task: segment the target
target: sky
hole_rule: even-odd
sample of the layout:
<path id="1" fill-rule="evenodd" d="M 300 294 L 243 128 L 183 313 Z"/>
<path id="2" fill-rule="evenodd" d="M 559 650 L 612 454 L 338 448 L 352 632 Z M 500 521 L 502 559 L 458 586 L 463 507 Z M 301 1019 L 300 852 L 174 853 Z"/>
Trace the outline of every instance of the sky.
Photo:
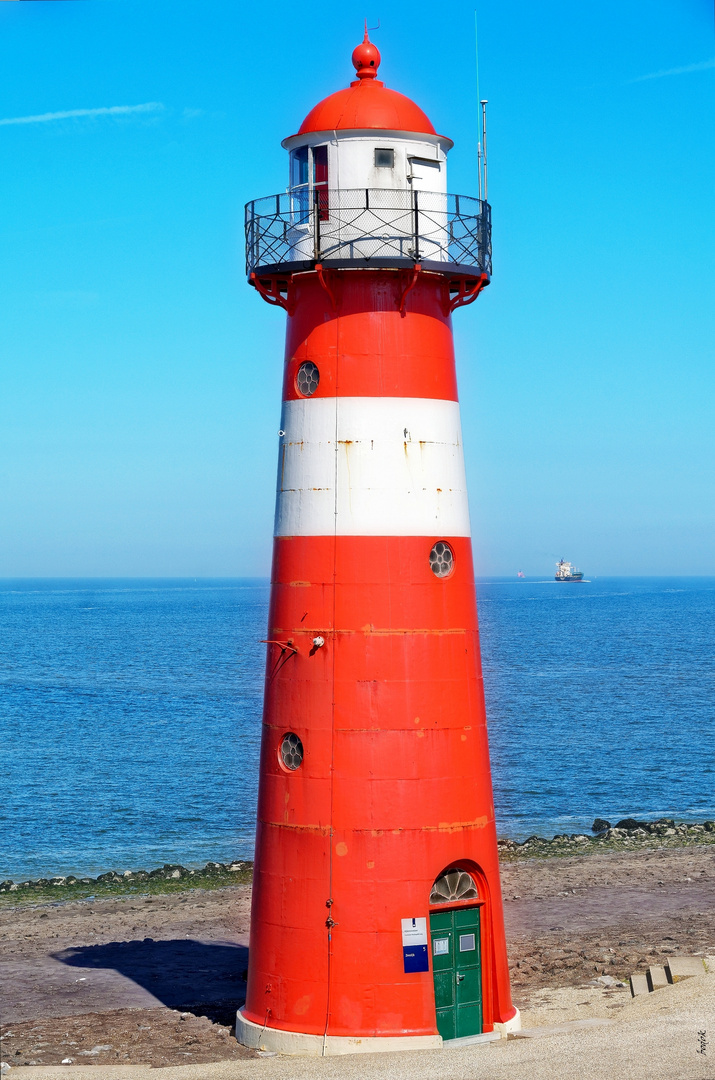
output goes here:
<path id="1" fill-rule="evenodd" d="M 368 17 L 387 85 L 411 96 L 455 143 L 449 162 L 450 191 L 476 195 L 476 105 L 474 0 L 438 7 L 425 3 L 281 5 L 270 12 L 231 0 L 39 0 L 0 7 L 0 577 L 111 576 L 261 576 L 269 573 L 285 315 L 263 303 L 244 280 L 243 203 L 285 189 L 288 163 L 280 144 L 316 102 L 351 79 L 350 54 Z M 489 100 L 489 194 L 493 209 L 494 277 L 488 290 L 453 319 L 477 575 L 548 575 L 561 555 L 590 575 L 715 575 L 715 41 L 712 0 L 610 0 L 599 2 L 505 0 L 478 4 L 480 90 Z"/>

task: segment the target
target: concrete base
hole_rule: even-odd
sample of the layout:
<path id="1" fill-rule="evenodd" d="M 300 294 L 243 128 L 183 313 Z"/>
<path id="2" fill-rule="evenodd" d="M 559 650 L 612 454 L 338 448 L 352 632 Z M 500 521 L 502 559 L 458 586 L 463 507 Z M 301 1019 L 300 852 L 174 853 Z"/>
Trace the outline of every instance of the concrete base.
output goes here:
<path id="1" fill-rule="evenodd" d="M 458 1048 L 485 1043 L 500 1041 L 503 1036 L 499 1032 L 494 1031 L 471 1036 L 452 1039 L 443 1041 L 443 1048 L 446 1049 Z"/>
<path id="2" fill-rule="evenodd" d="M 494 1023 L 493 1027 L 495 1032 L 502 1037 L 507 1037 L 509 1033 L 517 1032 L 521 1030 L 521 1017 L 519 1009 L 515 1008 L 514 1016 L 509 1020 L 503 1023 Z"/>
<path id="3" fill-rule="evenodd" d="M 247 1047 L 289 1055 L 316 1056 L 333 1056 L 350 1054 L 405 1050 L 434 1049 L 442 1047 L 443 1041 L 440 1035 L 419 1036 L 361 1037 L 322 1036 L 288 1031 L 258 1025 L 245 1018 L 239 1009 L 236 1022 L 236 1039 Z"/>
<path id="4" fill-rule="evenodd" d="M 288 1055 L 315 1056 L 333 1056 L 350 1054 L 429 1049 L 448 1048 L 495 1041 L 505 1037 L 508 1032 L 519 1030 L 521 1026 L 519 1010 L 507 1023 L 493 1025 L 495 1031 L 461 1039 L 451 1040 L 445 1043 L 439 1035 L 414 1036 L 359 1037 L 325 1036 L 294 1032 L 258 1025 L 244 1017 L 239 1009 L 236 1020 L 236 1039 L 247 1047 Z"/>
<path id="5" fill-rule="evenodd" d="M 646 972 L 647 977 L 648 987 L 651 992 L 667 987 L 669 984 L 666 972 L 664 967 L 659 965 L 651 965 Z"/>
<path id="6" fill-rule="evenodd" d="M 646 975 L 642 973 L 635 973 L 630 976 L 630 988 L 633 999 L 634 997 L 647 995 L 650 993 L 650 989 Z"/>
<path id="7" fill-rule="evenodd" d="M 676 983 L 684 979 L 705 974 L 706 970 L 705 964 L 702 957 L 694 956 L 671 956 L 667 962 L 667 975 L 670 983 Z"/>

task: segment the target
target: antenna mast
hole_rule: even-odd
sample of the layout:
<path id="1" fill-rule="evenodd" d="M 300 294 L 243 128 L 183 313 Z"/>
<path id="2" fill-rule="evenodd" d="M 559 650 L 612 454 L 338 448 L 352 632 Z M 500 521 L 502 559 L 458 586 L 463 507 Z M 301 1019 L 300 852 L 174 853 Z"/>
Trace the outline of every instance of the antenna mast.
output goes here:
<path id="1" fill-rule="evenodd" d="M 482 133 L 483 155 L 483 181 L 484 201 L 488 201 L 487 170 L 487 132 L 486 109 L 488 102 L 487 98 L 480 101 L 482 116 Z M 480 177 L 480 192 L 481 190 L 481 179 Z"/>
<path id="2" fill-rule="evenodd" d="M 477 10 L 475 6 L 474 15 L 475 43 L 475 59 L 476 79 L 477 103 L 480 99 L 479 65 L 478 46 L 478 19 Z M 478 139 L 478 197 L 481 202 L 482 199 L 482 143 L 479 136 L 479 127 L 477 135 Z"/>
<path id="3" fill-rule="evenodd" d="M 478 132 L 478 196 L 480 201 L 487 201 L 487 144 L 486 121 L 486 111 L 487 99 L 481 99 L 480 94 L 478 41 L 478 31 L 477 8 L 474 12 L 475 24 L 475 53 L 477 98 L 478 104 L 481 109 L 481 139 Z"/>

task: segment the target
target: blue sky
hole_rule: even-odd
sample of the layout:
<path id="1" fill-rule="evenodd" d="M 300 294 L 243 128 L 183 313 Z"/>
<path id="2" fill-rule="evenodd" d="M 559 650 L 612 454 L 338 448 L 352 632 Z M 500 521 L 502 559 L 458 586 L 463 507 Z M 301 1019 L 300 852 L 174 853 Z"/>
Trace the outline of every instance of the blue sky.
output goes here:
<path id="1" fill-rule="evenodd" d="M 0 576 L 261 575 L 269 572 L 284 316 L 261 302 L 243 279 L 242 218 L 244 202 L 285 188 L 287 163 L 280 144 L 318 99 L 348 83 L 363 16 L 382 27 L 376 32 L 385 83 L 413 97 L 456 145 L 450 156 L 450 190 L 475 194 L 474 4 L 383 3 L 374 11 L 351 5 L 284 5 L 272 10 L 220 0 L 97 0 L 60 2 L 0 4 L 0 275 Z M 454 316 L 477 573 L 545 575 L 562 554 L 590 574 L 715 574 L 714 362 L 715 356 L 715 47 L 712 0 L 639 0 L 586 3 L 510 1 L 479 6 L 481 90 L 490 101 L 490 197 L 494 210 L 494 282 L 476 304 Z"/>

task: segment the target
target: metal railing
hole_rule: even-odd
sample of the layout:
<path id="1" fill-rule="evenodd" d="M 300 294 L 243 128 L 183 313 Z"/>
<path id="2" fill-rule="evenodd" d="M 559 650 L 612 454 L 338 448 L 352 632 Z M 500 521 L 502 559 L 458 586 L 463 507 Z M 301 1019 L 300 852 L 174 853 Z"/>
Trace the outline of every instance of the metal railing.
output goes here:
<path id="1" fill-rule="evenodd" d="M 487 202 L 470 197 L 433 192 L 386 189 L 328 189 L 316 187 L 311 191 L 300 189 L 256 200 L 246 205 L 246 272 L 283 272 L 310 268 L 318 262 L 351 266 L 390 265 L 400 266 L 418 261 L 442 272 L 491 273 L 491 208 Z"/>

